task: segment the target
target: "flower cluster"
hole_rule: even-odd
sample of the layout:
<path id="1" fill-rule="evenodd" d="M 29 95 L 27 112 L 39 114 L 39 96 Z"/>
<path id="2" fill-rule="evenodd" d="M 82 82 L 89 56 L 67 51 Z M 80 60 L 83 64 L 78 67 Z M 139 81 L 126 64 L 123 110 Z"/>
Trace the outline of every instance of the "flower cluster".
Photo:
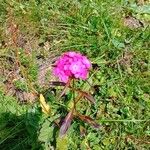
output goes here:
<path id="1" fill-rule="evenodd" d="M 90 61 L 88 60 L 86 56 L 84 56 L 81 54 L 77 52 L 68 52 L 64 53 L 62 56 L 61 55 L 57 61 L 56 60 L 55 66 L 53 70 L 53 74 L 58 77 L 61 81 L 66 83 L 67 82 L 69 78 L 79 78 L 85 80 L 87 78 L 89 69 L 90 69 L 91 65 Z"/>

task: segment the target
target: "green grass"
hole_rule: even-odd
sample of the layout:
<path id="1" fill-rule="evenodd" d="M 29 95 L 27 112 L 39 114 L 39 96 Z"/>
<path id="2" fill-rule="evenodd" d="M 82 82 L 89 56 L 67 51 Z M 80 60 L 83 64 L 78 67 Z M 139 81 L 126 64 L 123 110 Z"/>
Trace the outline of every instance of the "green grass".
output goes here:
<path id="1" fill-rule="evenodd" d="M 72 1 L 66 0 L 57 0 L 43 1 L 39 0 L 23 1 L 16 1 L 1 0 L 0 5 L 0 99 L 0 149 L 6 150 L 33 149 L 50 149 L 49 146 L 56 146 L 61 147 L 60 143 L 67 143 L 68 149 L 76 150 L 79 149 L 105 150 L 116 149 L 141 149 L 145 150 L 150 148 L 150 54 L 150 41 L 150 29 L 149 25 L 150 21 L 150 5 L 146 1 L 144 5 L 138 5 L 135 0 L 131 1 L 116 0 L 112 1 L 105 0 L 76 0 Z M 40 59 L 44 62 L 68 50 L 72 50 L 79 51 L 87 56 L 94 64 L 90 74 L 91 76 L 89 80 L 95 88 L 93 94 L 96 100 L 96 105 L 90 106 L 86 103 L 80 103 L 78 107 L 80 112 L 94 118 L 101 124 L 101 128 L 97 130 L 82 122 L 76 119 L 73 122 L 64 141 L 59 142 L 57 138 L 59 129 L 53 126 L 52 121 L 60 116 L 65 116 L 67 112 L 63 107 L 63 104 L 56 104 L 55 100 L 50 91 L 37 84 L 38 66 Z M 17 90 L 28 91 L 32 91 L 34 87 L 38 92 L 42 92 L 53 108 L 55 114 L 52 118 L 48 118 L 41 113 L 38 103 L 21 105 L 17 103 L 16 97 L 7 95 L 5 82 L 8 78 L 1 71 L 11 72 L 14 68 L 14 60 L 16 60 L 15 50 L 19 48 L 20 74 L 26 80 L 14 80 L 13 83 Z M 9 33 L 9 27 L 12 22 L 18 25 L 20 36 L 17 46 L 9 44 L 11 40 L 11 34 Z M 131 28 L 124 25 L 124 20 L 126 16 L 132 16 L 142 22 L 143 26 L 136 28 Z M 86 129 L 86 135 L 81 138 L 79 129 L 81 125 Z M 84 88 L 88 85 L 83 85 Z M 82 85 L 80 82 L 78 86 Z"/>

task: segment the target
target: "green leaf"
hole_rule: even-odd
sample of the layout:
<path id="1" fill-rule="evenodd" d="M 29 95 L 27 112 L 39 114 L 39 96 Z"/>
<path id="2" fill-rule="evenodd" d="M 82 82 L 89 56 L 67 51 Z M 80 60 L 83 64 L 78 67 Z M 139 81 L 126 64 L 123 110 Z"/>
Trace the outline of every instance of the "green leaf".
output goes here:
<path id="1" fill-rule="evenodd" d="M 132 6 L 131 4 L 131 9 L 135 12 L 141 14 L 150 14 L 150 5 L 136 6 L 138 5 L 134 4 Z"/>
<path id="2" fill-rule="evenodd" d="M 122 43 L 115 39 L 113 39 L 112 42 L 115 47 L 119 49 L 124 48 L 125 47 L 124 43 Z"/>
<path id="3" fill-rule="evenodd" d="M 53 139 L 53 131 L 54 127 L 52 126 L 50 126 L 50 122 L 48 120 L 44 120 L 46 121 L 42 124 L 42 129 L 41 127 L 40 132 L 38 138 L 41 142 L 45 142 L 45 143 Z"/>
<path id="4" fill-rule="evenodd" d="M 68 150 L 68 137 L 66 136 L 62 138 L 58 137 L 57 139 L 57 143 L 56 148 L 58 150 Z"/>

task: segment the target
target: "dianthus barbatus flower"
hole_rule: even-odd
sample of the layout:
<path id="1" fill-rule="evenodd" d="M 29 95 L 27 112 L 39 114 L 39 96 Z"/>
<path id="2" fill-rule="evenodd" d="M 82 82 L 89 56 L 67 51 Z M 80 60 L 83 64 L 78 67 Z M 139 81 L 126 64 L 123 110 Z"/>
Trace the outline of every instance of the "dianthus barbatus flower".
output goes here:
<path id="1" fill-rule="evenodd" d="M 68 79 L 71 78 L 79 78 L 84 80 L 87 79 L 89 70 L 91 66 L 91 62 L 87 59 L 87 57 L 82 55 L 82 54 L 78 52 L 74 52 L 70 51 L 65 53 L 61 56 L 58 59 L 55 63 L 55 66 L 53 70 L 53 74 L 58 77 L 59 77 L 59 79 L 63 82 L 67 83 Z"/>

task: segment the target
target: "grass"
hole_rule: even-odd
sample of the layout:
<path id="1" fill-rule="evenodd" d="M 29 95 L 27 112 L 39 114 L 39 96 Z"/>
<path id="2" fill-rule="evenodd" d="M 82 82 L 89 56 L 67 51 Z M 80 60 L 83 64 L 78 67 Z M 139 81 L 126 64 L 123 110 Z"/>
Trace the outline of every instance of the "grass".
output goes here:
<path id="1" fill-rule="evenodd" d="M 117 0 L 111 1 L 87 0 L 83 1 L 79 0 L 69 1 L 60 0 L 42 1 L 38 0 L 28 1 L 13 1 L 1 0 L 0 7 L 0 103 L 0 149 L 6 150 L 33 149 L 49 149 L 57 145 L 57 149 L 88 149 L 96 150 L 123 149 L 150 149 L 150 85 L 150 54 L 149 49 L 150 29 L 149 25 L 150 21 L 150 5 L 145 1 L 143 5 L 138 1 L 122 1 Z M 96 105 L 89 107 L 87 103 L 81 102 L 78 107 L 80 112 L 94 118 L 101 124 L 101 128 L 97 130 L 82 122 L 76 119 L 73 121 L 65 139 L 59 142 L 58 135 L 58 128 L 54 127 L 52 121 L 56 119 L 60 116 L 65 116 L 67 112 L 62 103 L 56 104 L 52 92 L 44 84 L 39 86 L 38 81 L 39 66 L 50 60 L 52 60 L 63 52 L 70 50 L 79 51 L 89 57 L 93 64 L 93 69 L 91 70 L 89 82 L 94 86 L 93 95 L 96 101 Z M 48 118 L 41 112 L 38 102 L 33 103 L 19 104 L 17 101 L 16 91 L 27 92 L 34 92 L 43 93 L 48 101 L 51 105 L 55 116 Z M 78 86 L 88 90 L 89 86 L 79 82 Z M 82 137 L 80 134 L 82 126 L 86 130 L 86 134 Z M 124 24 L 129 15 L 133 19 L 127 20 L 128 24 Z M 14 34 L 17 38 L 15 43 L 13 42 Z M 17 60 L 19 63 L 18 67 L 16 64 Z M 68 94 L 67 99 L 71 96 Z M 12 71 L 14 75 L 10 75 Z"/>

